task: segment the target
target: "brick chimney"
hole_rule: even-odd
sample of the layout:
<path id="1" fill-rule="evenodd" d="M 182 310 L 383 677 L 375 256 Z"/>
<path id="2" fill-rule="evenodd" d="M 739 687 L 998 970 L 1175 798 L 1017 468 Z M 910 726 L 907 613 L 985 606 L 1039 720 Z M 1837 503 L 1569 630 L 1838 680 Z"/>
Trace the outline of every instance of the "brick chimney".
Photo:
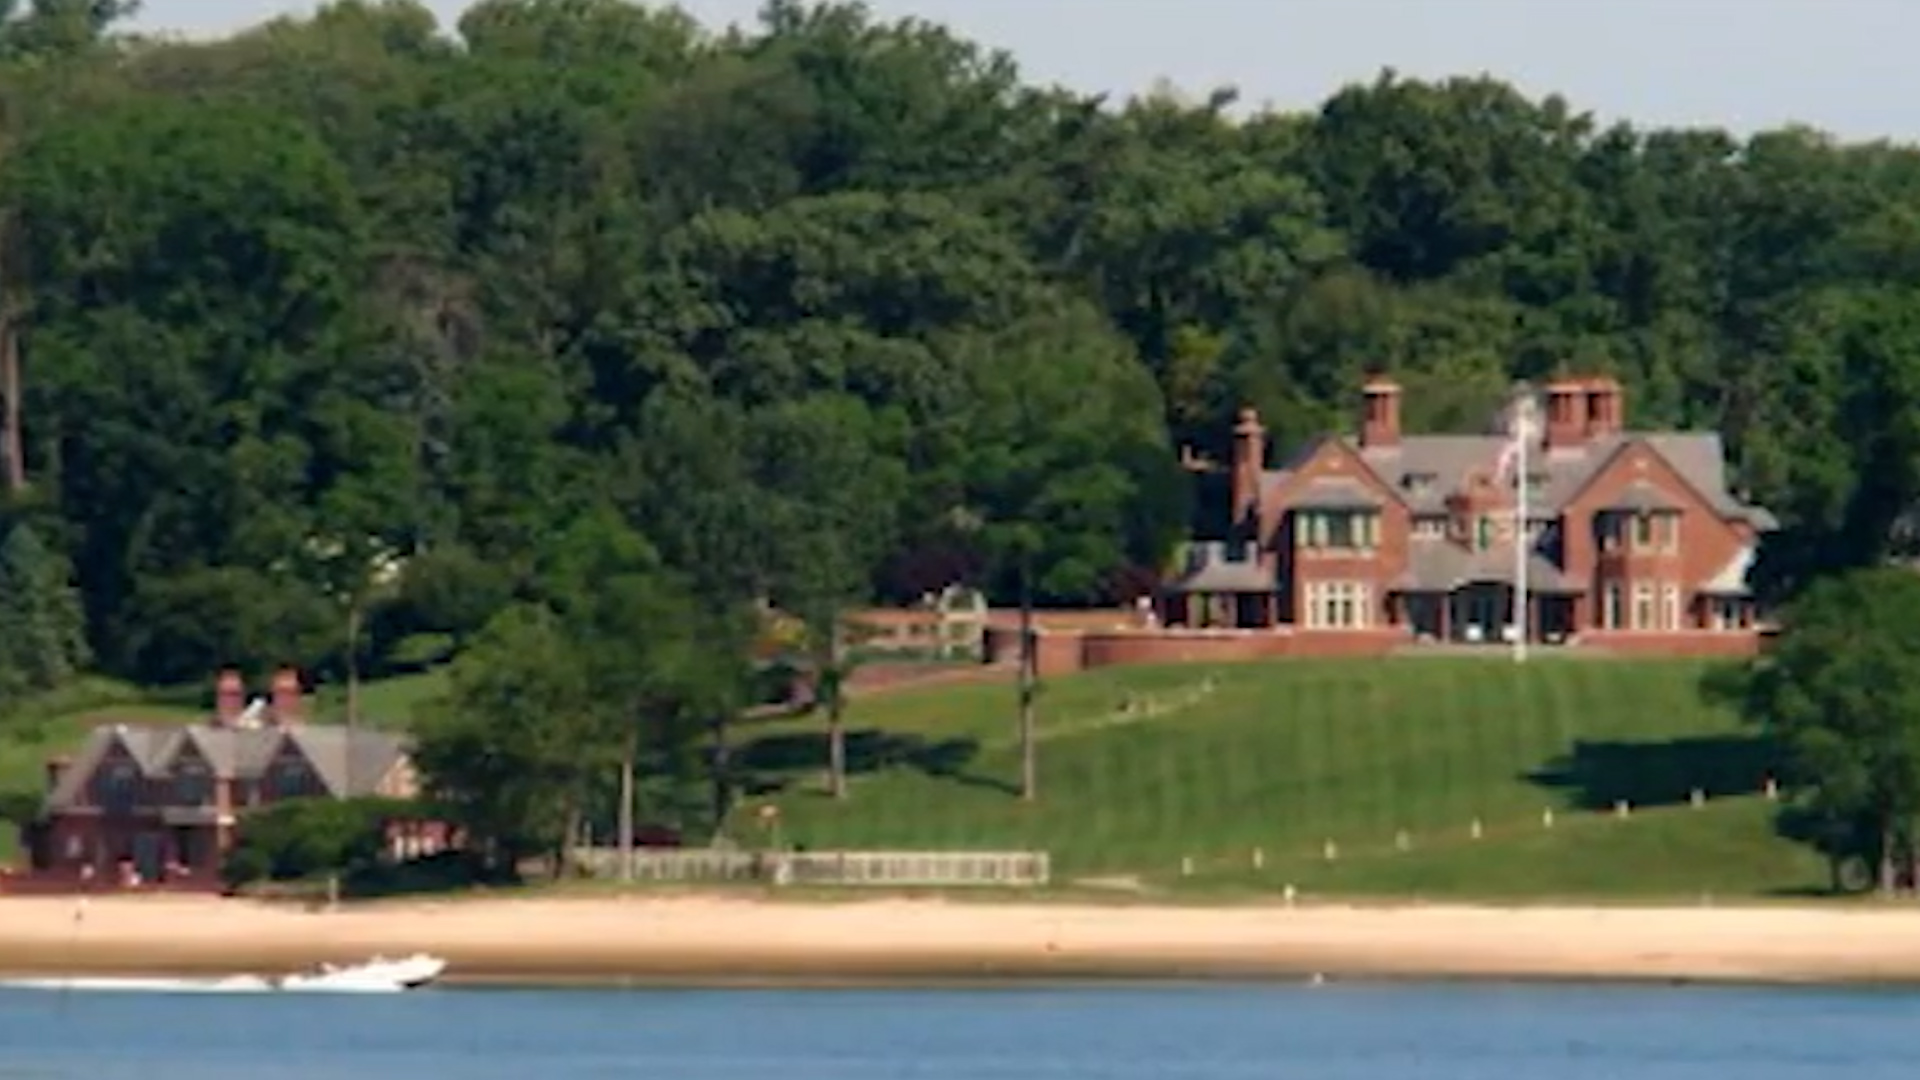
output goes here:
<path id="1" fill-rule="evenodd" d="M 1593 440 L 1617 434 L 1623 430 L 1624 420 L 1623 390 L 1620 383 L 1612 377 L 1598 376 L 1586 380 L 1587 394 L 1587 437 Z"/>
<path id="2" fill-rule="evenodd" d="M 303 693 L 299 673 L 291 667 L 282 667 L 274 673 L 271 684 L 271 719 L 275 726 L 295 726 L 303 720 Z"/>
<path id="3" fill-rule="evenodd" d="M 1545 391 L 1546 411 L 1543 445 L 1549 450 L 1579 446 L 1587 440 L 1589 432 L 1589 395 L 1591 384 L 1587 380 L 1559 379 L 1548 384 Z"/>
<path id="4" fill-rule="evenodd" d="M 54 755 L 44 761 L 45 788 L 50 792 L 57 788 L 71 766 L 72 762 L 71 757 L 64 755 Z"/>
<path id="5" fill-rule="evenodd" d="M 1374 376 L 1363 385 L 1363 409 L 1360 442 L 1363 449 L 1389 448 L 1399 446 L 1401 434 L 1400 408 L 1402 391 L 1399 384 L 1384 376 Z"/>
<path id="6" fill-rule="evenodd" d="M 1257 508 L 1260 484 L 1266 456 L 1266 431 L 1253 407 L 1243 407 L 1239 412 L 1233 434 L 1232 497 L 1232 520 L 1235 527 L 1246 523 Z"/>
<path id="7" fill-rule="evenodd" d="M 215 690 L 214 725 L 220 727 L 233 726 L 246 708 L 246 689 L 241 674 L 235 669 L 229 668 L 217 673 Z"/>

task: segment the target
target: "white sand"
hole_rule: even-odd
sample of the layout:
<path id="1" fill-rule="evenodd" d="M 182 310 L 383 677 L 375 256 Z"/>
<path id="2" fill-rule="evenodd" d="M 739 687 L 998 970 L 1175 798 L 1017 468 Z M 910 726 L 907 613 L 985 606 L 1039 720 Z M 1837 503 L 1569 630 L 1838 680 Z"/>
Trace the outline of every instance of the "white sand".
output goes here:
<path id="1" fill-rule="evenodd" d="M 909 900 L 821 903 L 710 898 L 556 897 L 388 903 L 317 913 L 229 900 L 162 898 L 94 898 L 80 910 L 72 898 L 0 898 L 0 969 L 12 971 L 231 971 L 421 949 L 446 955 L 459 975 L 504 977 L 781 978 L 1104 975 L 1306 974 L 1800 980 L 1920 979 L 1920 908 L 1759 907 L 1629 908 L 1409 906 L 1177 907 L 975 903 Z"/>

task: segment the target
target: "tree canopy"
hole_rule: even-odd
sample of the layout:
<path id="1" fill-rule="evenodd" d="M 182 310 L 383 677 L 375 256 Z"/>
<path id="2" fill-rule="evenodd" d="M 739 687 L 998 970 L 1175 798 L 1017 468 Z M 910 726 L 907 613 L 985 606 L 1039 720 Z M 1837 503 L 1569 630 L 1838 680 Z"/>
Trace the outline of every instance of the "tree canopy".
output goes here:
<path id="1" fill-rule="evenodd" d="M 1882 889 L 1892 890 L 1897 862 L 1920 868 L 1920 576 L 1904 566 L 1860 571 L 1818 581 L 1785 610 L 1779 646 L 1757 666 L 1746 686 L 1745 711 L 1783 745 L 1789 767 L 1786 783 L 1792 798 L 1785 823 L 1837 859 L 1863 857 L 1877 865 Z"/>
<path id="2" fill-rule="evenodd" d="M 1920 152 L 1791 129 L 1754 134 L 1603 126 L 1560 97 L 1532 98 L 1492 78 L 1378 79 L 1336 88 L 1316 111 L 1237 113 L 1229 90 L 1190 102 L 1165 91 L 1118 103 L 1024 80 L 1011 58 L 922 21 L 885 22 L 857 4 L 767 3 L 757 24 L 728 31 L 625 0 L 485 0 L 447 27 L 410 0 L 344 0 L 211 42 L 152 41 L 117 33 L 129 5 L 19 4 L 0 36 L 0 353 L 21 386 L 1 450 L 18 461 L 10 498 L 75 572 L 91 651 L 112 672 L 151 682 L 196 677 L 213 663 L 293 661 L 335 670 L 423 631 L 470 636 L 534 574 L 542 539 L 590 506 L 612 506 L 700 596 L 791 599 L 794 608 L 912 597 L 964 578 L 1009 601 L 1020 576 L 1006 540 L 1020 535 L 1041 604 L 1126 601 L 1151 582 L 1213 492 L 1177 468 L 1179 445 L 1221 455 L 1234 408 L 1258 405 L 1282 444 L 1344 423 L 1359 375 L 1386 368 L 1409 383 L 1408 423 L 1446 425 L 1478 414 L 1510 380 L 1579 365 L 1619 375 L 1639 425 L 1715 426 L 1726 434 L 1739 481 L 1788 520 L 1764 572 L 1782 587 L 1900 546 L 1920 479 L 1910 433 L 1920 342 L 1907 289 L 1920 262 Z M 351 646 L 338 609 L 374 550 L 420 562 Z"/>

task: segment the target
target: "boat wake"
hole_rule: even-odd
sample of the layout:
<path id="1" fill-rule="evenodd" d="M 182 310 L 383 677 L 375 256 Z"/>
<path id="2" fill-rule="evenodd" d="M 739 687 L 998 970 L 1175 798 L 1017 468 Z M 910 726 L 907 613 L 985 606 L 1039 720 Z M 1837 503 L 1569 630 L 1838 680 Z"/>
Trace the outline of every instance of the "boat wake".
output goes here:
<path id="1" fill-rule="evenodd" d="M 75 991 L 114 991 L 180 993 L 234 993 L 267 992 L 276 989 L 269 979 L 253 976 L 234 976 L 216 979 L 176 979 L 124 977 L 72 978 L 34 978 L 0 979 L 0 988 L 13 989 Z"/>
<path id="2" fill-rule="evenodd" d="M 397 993 L 424 987 L 436 981 L 446 968 L 446 961 L 423 953 L 398 959 L 376 957 L 364 963 L 340 966 L 325 964 L 313 969 L 278 977 L 239 975 L 200 979 L 184 978 L 91 977 L 0 979 L 0 988 L 37 990 L 223 994 L 284 992 L 307 993 Z"/>

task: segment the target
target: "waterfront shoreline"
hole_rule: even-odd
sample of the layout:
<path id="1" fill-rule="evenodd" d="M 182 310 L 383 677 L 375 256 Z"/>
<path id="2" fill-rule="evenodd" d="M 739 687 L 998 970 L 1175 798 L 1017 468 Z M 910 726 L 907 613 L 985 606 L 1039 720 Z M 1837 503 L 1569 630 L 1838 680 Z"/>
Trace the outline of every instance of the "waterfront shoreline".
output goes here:
<path id="1" fill-rule="evenodd" d="M 884 899 L 824 903 L 690 896 L 668 898 L 621 896 L 396 901 L 311 912 L 244 901 L 170 897 L 0 898 L 0 973 L 11 976 L 76 974 L 187 975 L 279 970 L 423 950 L 447 957 L 452 979 L 477 983 L 669 986 L 943 984 L 1036 981 L 1279 979 L 1464 979 L 1759 983 L 1920 983 L 1920 908 L 1468 906 L 1464 905 L 1120 906 Z"/>

